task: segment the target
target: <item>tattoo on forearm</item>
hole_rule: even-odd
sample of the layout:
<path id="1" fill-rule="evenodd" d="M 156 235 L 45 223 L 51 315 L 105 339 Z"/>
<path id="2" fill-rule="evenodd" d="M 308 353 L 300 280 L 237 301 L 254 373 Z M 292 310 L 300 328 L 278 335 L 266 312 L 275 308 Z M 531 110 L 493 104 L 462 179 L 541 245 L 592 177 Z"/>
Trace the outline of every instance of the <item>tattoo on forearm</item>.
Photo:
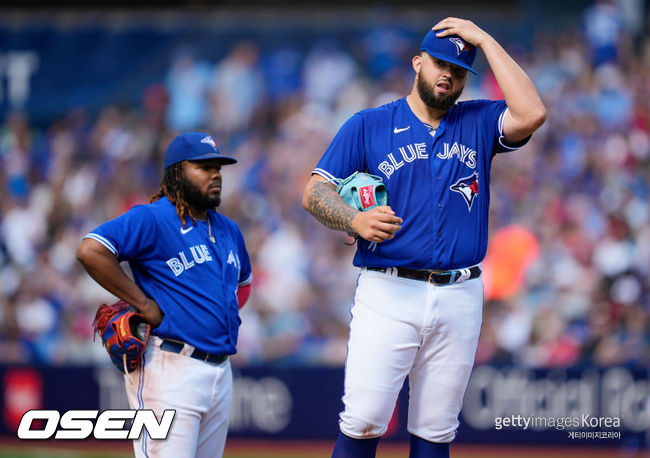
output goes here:
<path id="1" fill-rule="evenodd" d="M 308 207 L 311 214 L 321 223 L 332 229 L 344 231 L 349 233 L 353 232 L 351 225 L 353 219 L 357 211 L 345 203 L 331 186 L 325 183 L 318 183 L 313 186 L 308 199 Z"/>

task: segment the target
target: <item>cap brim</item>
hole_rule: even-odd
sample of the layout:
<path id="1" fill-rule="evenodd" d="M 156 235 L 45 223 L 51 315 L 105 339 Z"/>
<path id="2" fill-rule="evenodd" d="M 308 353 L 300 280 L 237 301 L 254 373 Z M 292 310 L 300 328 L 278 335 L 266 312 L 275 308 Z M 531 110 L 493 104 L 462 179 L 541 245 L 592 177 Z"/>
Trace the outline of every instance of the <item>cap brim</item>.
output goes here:
<path id="1" fill-rule="evenodd" d="M 201 155 L 186 160 L 192 161 L 213 160 L 219 160 L 223 164 L 233 164 L 238 163 L 236 159 L 231 157 L 213 153 L 209 153 Z"/>
<path id="2" fill-rule="evenodd" d="M 450 56 L 440 53 L 430 52 L 425 49 L 421 49 L 432 57 L 442 60 L 463 68 L 473 73 L 474 74 L 478 75 L 478 73 L 463 61 L 449 57 Z"/>

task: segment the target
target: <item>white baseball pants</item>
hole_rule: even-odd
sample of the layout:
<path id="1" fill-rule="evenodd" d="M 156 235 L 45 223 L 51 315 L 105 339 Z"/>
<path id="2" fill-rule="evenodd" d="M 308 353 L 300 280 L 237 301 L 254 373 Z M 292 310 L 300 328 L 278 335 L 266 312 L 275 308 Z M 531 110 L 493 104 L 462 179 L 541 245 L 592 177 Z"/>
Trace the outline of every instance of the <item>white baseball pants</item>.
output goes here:
<path id="1" fill-rule="evenodd" d="M 352 438 L 369 438 L 384 435 L 393 412 L 397 397 L 408 374 L 410 390 L 408 416 L 408 432 L 431 442 L 445 443 L 453 440 L 459 423 L 458 417 L 473 365 L 482 321 L 483 285 L 480 278 L 445 286 L 437 286 L 426 282 L 398 277 L 394 274 L 363 270 L 360 274 L 353 304 L 345 374 L 344 410 L 340 415 L 340 430 Z"/>
<path id="2" fill-rule="evenodd" d="M 159 421 L 165 409 L 175 409 L 176 413 L 166 440 L 153 440 L 147 436 L 145 428 L 138 440 L 134 441 L 134 451 L 137 458 L 159 458 L 222 457 L 228 429 L 232 398 L 232 373 L 229 359 L 220 364 L 204 362 L 179 353 L 160 350 L 161 339 L 155 336 L 151 336 L 143 357 L 142 363 L 139 369 L 125 376 L 127 396 L 131 409 L 152 409 Z"/>

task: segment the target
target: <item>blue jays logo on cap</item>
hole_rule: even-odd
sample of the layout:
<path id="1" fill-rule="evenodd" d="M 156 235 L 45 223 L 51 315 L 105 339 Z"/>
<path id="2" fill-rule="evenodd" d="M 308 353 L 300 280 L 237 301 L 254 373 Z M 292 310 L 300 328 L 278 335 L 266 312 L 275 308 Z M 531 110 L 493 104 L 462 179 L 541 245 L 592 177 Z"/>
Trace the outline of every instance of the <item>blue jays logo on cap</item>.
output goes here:
<path id="1" fill-rule="evenodd" d="M 201 143 L 206 143 L 213 147 L 214 150 L 215 148 L 215 151 L 219 151 L 218 150 L 216 143 L 211 136 L 207 136 L 201 140 Z"/>
<path id="2" fill-rule="evenodd" d="M 431 56 L 466 69 L 474 74 L 478 74 L 471 66 L 475 59 L 477 52 L 477 48 L 456 35 L 448 37 L 438 37 L 435 35 L 441 31 L 436 31 L 430 30 L 424 38 L 422 42 L 420 50 L 426 52 Z"/>
<path id="3" fill-rule="evenodd" d="M 471 52 L 473 48 L 473 46 L 469 44 L 460 38 L 458 37 L 450 37 L 449 40 L 456 45 L 458 53 L 459 54 L 462 52 Z"/>
<path id="4" fill-rule="evenodd" d="M 189 132 L 177 136 L 170 144 L 165 152 L 164 159 L 164 167 L 166 168 L 174 164 L 185 160 L 196 161 L 214 159 L 218 159 L 223 164 L 233 164 L 238 161 L 232 157 L 226 156 L 221 154 L 217 145 L 213 138 L 209 134 L 198 132 Z"/>

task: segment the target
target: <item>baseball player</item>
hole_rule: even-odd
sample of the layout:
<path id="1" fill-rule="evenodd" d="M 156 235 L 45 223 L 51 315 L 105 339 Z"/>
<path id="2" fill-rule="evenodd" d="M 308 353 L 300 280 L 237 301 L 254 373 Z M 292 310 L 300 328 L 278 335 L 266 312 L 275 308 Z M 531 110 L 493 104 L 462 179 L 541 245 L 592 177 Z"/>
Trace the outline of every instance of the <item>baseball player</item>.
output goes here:
<path id="1" fill-rule="evenodd" d="M 473 363 L 482 320 L 483 288 L 480 265 L 487 248 L 490 164 L 496 154 L 519 149 L 545 120 L 546 110 L 530 78 L 490 35 L 468 20 L 449 17 L 437 23 L 421 42 L 421 53 L 411 59 L 415 77 L 411 94 L 386 105 L 356 113 L 342 126 L 312 174 L 304 192 L 303 207 L 328 228 L 359 234 L 358 247 L 353 263 L 361 269 L 353 302 L 339 437 L 334 448 L 333 457 L 374 457 L 379 437 L 386 431 L 397 397 L 407 375 L 410 389 L 408 427 L 411 439 L 411 457 L 447 457 L 459 423 L 458 417 Z M 344 203 L 329 180 L 348 176 L 358 170 L 382 177 L 387 189 L 388 206 L 379 206 L 362 213 Z M 456 103 L 472 68 L 477 49 L 481 47 L 506 101 L 480 100 Z"/>
<path id="2" fill-rule="evenodd" d="M 126 389 L 131 409 L 152 409 L 160 419 L 164 409 L 174 409 L 176 413 L 167 440 L 149 440 L 145 430 L 134 444 L 135 456 L 140 457 L 222 457 L 228 427 L 232 393 L 232 373 L 228 356 L 235 353 L 240 321 L 238 309 L 248 298 L 252 276 L 249 258 L 242 235 L 236 223 L 214 210 L 220 203 L 222 184 L 221 165 L 237 163 L 235 159 L 221 154 L 212 137 L 204 133 L 192 132 L 177 136 L 168 147 L 164 156 L 165 173 L 159 192 L 152 197 L 150 204 L 136 206 L 120 216 L 103 224 L 84 237 L 77 250 L 77 257 L 91 276 L 103 287 L 141 312 L 153 329 L 138 370 L 125 375 Z M 120 268 L 119 261 L 128 261 L 133 275 L 133 280 Z"/>

